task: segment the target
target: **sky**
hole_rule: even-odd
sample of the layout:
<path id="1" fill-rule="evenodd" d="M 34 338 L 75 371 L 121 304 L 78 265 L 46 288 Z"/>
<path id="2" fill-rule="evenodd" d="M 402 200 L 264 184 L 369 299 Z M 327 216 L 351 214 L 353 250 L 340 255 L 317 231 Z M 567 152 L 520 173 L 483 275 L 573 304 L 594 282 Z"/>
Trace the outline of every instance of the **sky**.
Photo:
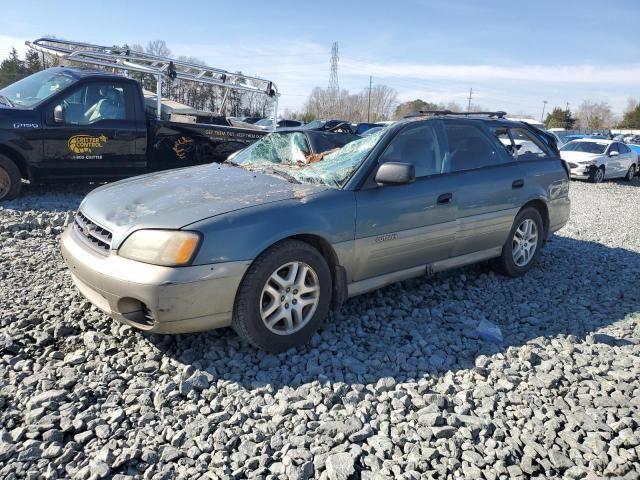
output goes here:
<path id="1" fill-rule="evenodd" d="M 355 92 L 367 88 L 372 75 L 374 84 L 386 84 L 397 90 L 400 102 L 418 98 L 433 102 L 455 102 L 465 106 L 472 87 L 472 102 L 488 109 L 540 117 L 545 99 L 547 111 L 555 106 L 575 108 L 584 100 L 609 102 L 616 113 L 622 112 L 630 97 L 640 98 L 640 2 L 636 0 L 580 1 L 427 0 L 307 1 L 166 1 L 142 2 L 113 0 L 97 2 L 62 0 L 58 2 L 22 0 L 13 8 L 4 8 L 0 20 L 0 58 L 4 58 L 12 46 L 24 52 L 24 41 L 47 35 L 99 44 L 146 44 L 149 40 L 164 39 L 174 55 L 196 56 L 212 66 L 259 76 L 276 82 L 281 93 L 279 109 L 300 110 L 313 86 L 328 86 L 332 42 L 339 42 L 338 73 L 340 88 Z"/>

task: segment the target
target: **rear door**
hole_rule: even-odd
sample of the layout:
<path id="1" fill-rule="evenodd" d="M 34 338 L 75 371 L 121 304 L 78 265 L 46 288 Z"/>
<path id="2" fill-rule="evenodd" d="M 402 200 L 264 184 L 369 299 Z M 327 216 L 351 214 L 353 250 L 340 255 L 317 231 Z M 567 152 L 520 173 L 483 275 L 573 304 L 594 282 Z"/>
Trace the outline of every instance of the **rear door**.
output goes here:
<path id="1" fill-rule="evenodd" d="M 497 251 L 505 242 L 519 208 L 524 204 L 524 192 L 526 181 L 524 170 L 515 157 L 518 143 L 512 141 L 508 131 L 504 133 L 509 142 L 501 135 L 502 142 L 480 121 L 450 119 L 445 121 L 446 143 L 446 158 L 444 170 L 455 182 L 458 229 L 452 253 L 453 257 L 482 252 L 489 254 L 492 249 Z"/>
<path id="2" fill-rule="evenodd" d="M 440 122 L 435 121 L 410 123 L 398 132 L 378 158 L 378 165 L 387 162 L 397 162 L 412 163 L 416 169 L 416 182 L 411 184 L 392 186 L 379 186 L 371 183 L 356 192 L 357 211 L 356 226 L 356 265 L 352 281 L 361 280 L 428 264 L 449 258 L 456 231 L 456 213 L 454 183 L 451 176 L 441 174 L 444 155 Z"/>
<path id="3" fill-rule="evenodd" d="M 139 106 L 136 105 L 137 91 L 133 83 L 115 79 L 82 82 L 62 95 L 49 105 L 43 130 L 44 148 L 43 176 L 52 178 L 59 177 L 70 177 L 104 179 L 130 176 L 144 171 L 145 163 L 144 149 L 136 148 L 136 143 L 143 143 L 146 136 L 144 120 L 140 118 Z M 53 122 L 53 109 L 58 105 L 62 105 L 64 113 L 64 122 L 59 124 Z"/>
<path id="4" fill-rule="evenodd" d="M 629 147 L 622 143 L 619 143 L 618 146 L 621 158 L 621 167 L 620 176 L 625 176 L 631 166 L 634 162 L 635 158 L 634 154 Z"/>

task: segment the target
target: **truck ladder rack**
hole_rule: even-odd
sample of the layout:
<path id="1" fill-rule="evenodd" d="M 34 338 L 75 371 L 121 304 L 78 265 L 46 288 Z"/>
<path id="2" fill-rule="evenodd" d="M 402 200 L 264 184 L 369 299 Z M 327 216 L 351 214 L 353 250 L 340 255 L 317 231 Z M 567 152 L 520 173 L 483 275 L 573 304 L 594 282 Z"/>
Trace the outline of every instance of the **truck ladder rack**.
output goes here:
<path id="1" fill-rule="evenodd" d="M 127 71 L 133 71 L 153 75 L 157 82 L 157 113 L 159 120 L 161 113 L 161 88 L 163 80 L 173 81 L 177 79 L 226 88 L 224 99 L 228 98 L 228 91 L 234 90 L 261 94 L 266 95 L 274 99 L 274 127 L 277 119 L 277 99 L 279 95 L 276 85 L 271 81 L 256 77 L 233 73 L 220 69 L 176 59 L 154 55 L 116 46 L 112 47 L 43 37 L 32 41 L 25 42 L 27 46 L 39 52 L 54 55 L 72 61 Z M 220 108 L 220 113 L 224 107 L 224 100 Z"/>

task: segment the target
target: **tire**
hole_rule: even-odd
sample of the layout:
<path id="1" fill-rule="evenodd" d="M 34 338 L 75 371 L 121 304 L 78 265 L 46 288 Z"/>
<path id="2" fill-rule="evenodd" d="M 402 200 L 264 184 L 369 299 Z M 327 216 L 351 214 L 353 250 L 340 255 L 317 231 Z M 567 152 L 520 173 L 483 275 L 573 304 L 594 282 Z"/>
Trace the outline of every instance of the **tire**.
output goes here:
<path id="1" fill-rule="evenodd" d="M 515 219 L 507 240 L 503 246 L 501 256 L 496 259 L 492 262 L 492 266 L 499 272 L 510 277 L 520 277 L 529 271 L 536 263 L 540 254 L 544 241 L 545 234 L 543 221 L 541 215 L 538 210 L 532 207 L 529 207 L 519 212 Z M 535 241 L 530 238 L 524 242 L 522 234 L 524 225 L 535 225 Z M 516 243 L 521 244 L 521 252 L 524 245 L 529 245 L 528 250 L 529 255 L 523 254 L 525 259 L 516 254 Z"/>
<path id="2" fill-rule="evenodd" d="M 306 243 L 295 240 L 285 240 L 273 246 L 258 257 L 249 268 L 239 287 L 234 307 L 232 326 L 237 333 L 245 340 L 256 347 L 274 353 L 284 351 L 296 346 L 306 344 L 324 321 L 330 308 L 332 285 L 330 269 L 322 255 L 315 249 Z M 291 275 L 296 275 L 295 282 L 291 281 Z"/>
<path id="3" fill-rule="evenodd" d="M 593 172 L 590 176 L 589 180 L 593 183 L 602 183 L 604 180 L 605 174 L 605 170 L 603 166 L 601 166 Z"/>
<path id="4" fill-rule="evenodd" d="M 9 158 L 3 155 L 0 155 L 0 201 L 14 199 L 20 192 L 22 184 L 21 175 L 20 171 L 16 164 Z"/>
<path id="5" fill-rule="evenodd" d="M 635 164 L 632 164 L 629 168 L 628 172 L 627 173 L 623 179 L 629 182 L 633 180 L 636 174 L 636 168 Z"/>

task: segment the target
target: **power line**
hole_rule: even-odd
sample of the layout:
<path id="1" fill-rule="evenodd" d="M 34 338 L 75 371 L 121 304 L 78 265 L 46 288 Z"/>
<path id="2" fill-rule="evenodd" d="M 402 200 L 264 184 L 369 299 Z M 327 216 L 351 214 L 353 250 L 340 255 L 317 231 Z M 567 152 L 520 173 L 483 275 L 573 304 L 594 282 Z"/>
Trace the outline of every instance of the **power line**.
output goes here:
<path id="1" fill-rule="evenodd" d="M 372 80 L 372 76 L 370 76 L 369 86 L 368 99 L 368 107 L 367 118 L 367 122 L 370 123 L 370 118 L 371 102 L 371 98 Z"/>
<path id="2" fill-rule="evenodd" d="M 328 87 L 330 91 L 339 92 L 338 71 L 338 62 L 339 58 L 338 53 L 338 42 L 333 42 L 332 49 L 330 78 Z"/>

